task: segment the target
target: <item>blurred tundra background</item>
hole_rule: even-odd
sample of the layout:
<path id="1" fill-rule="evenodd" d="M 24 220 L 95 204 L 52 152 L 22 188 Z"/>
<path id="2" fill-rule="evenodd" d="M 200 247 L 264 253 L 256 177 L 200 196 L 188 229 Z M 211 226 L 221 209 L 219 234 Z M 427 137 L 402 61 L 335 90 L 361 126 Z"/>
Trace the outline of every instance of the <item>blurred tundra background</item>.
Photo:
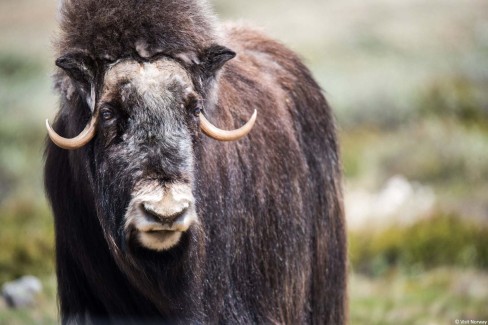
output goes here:
<path id="1" fill-rule="evenodd" d="M 453 324 L 456 319 L 488 320 L 488 2 L 484 0 L 304 0 L 300 1 L 284 0 L 214 0 L 215 10 L 222 20 L 237 20 L 258 26 L 299 53 L 320 83 L 336 114 L 345 174 L 344 186 L 349 232 L 350 282 L 350 323 L 358 324 Z M 43 289 L 31 307 L 11 309 L 5 300 L 0 300 L 0 324 L 51 324 L 56 322 L 56 291 L 54 270 L 52 217 L 44 196 L 42 185 L 42 157 L 45 138 L 44 119 L 53 117 L 57 108 L 57 99 L 52 90 L 50 76 L 55 68 L 51 42 L 56 34 L 56 1 L 0 0 L 0 285 L 28 274 L 41 279 Z"/>

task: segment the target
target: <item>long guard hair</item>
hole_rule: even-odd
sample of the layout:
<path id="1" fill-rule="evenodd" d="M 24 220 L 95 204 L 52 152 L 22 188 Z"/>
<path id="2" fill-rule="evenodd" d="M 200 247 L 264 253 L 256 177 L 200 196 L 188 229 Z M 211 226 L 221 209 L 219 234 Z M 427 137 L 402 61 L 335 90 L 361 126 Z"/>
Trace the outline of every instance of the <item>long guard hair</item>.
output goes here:
<path id="1" fill-rule="evenodd" d="M 346 241 L 341 186 L 341 170 L 333 116 L 319 86 L 297 56 L 281 44 L 246 26 L 220 24 L 202 0 L 64 0 L 60 14 L 61 31 L 56 44 L 56 53 L 62 55 L 74 50 L 86 52 L 92 57 L 97 71 L 102 72 L 106 63 L 129 57 L 134 58 L 162 54 L 193 63 L 187 69 L 206 101 L 205 113 L 215 124 L 227 129 L 239 127 L 255 108 L 259 115 L 256 125 L 247 137 L 236 142 L 222 143 L 200 135 L 194 139 L 195 170 L 195 194 L 202 232 L 184 237 L 175 249 L 157 254 L 140 249 L 131 252 L 134 260 L 122 261 L 125 257 L 114 251 L 109 231 L 100 220 L 99 202 L 110 199 L 94 191 L 98 173 L 93 163 L 97 156 L 92 143 L 76 151 L 66 151 L 47 141 L 44 185 L 55 215 L 57 275 L 60 311 L 63 322 L 124 323 L 154 322 L 224 324 L 276 323 L 295 324 L 341 324 L 346 322 Z M 54 79 L 61 101 L 54 127 L 60 134 L 74 136 L 81 131 L 90 117 L 89 108 L 67 74 L 60 68 Z M 212 44 L 221 44 L 238 53 L 215 77 L 208 76 L 202 61 Z M 128 202 L 131 189 L 121 188 L 118 202 Z"/>

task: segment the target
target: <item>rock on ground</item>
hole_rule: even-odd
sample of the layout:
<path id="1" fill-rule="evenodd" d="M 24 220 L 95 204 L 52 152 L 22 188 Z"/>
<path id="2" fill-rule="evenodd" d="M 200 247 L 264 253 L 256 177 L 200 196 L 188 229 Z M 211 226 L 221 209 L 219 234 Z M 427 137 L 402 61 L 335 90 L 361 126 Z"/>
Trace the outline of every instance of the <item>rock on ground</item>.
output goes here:
<path id="1" fill-rule="evenodd" d="M 37 296 L 42 290 L 42 285 L 39 279 L 33 276 L 24 276 L 16 280 L 5 283 L 2 287 L 2 295 L 6 302 L 9 307 L 14 308 L 30 307 L 34 305 L 36 301 Z"/>

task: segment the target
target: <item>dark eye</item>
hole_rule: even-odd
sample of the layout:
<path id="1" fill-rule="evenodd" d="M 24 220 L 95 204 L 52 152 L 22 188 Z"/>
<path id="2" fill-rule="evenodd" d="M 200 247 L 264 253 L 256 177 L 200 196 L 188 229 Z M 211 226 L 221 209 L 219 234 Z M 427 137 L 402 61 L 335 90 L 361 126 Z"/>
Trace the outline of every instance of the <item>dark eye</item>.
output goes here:
<path id="1" fill-rule="evenodd" d="M 192 114 L 197 117 L 201 113 L 203 105 L 203 103 L 201 99 L 197 94 L 192 92 L 193 93 L 190 93 L 186 99 L 186 102 L 184 106 L 186 106 L 189 113 Z"/>
<path id="2" fill-rule="evenodd" d="M 104 121 L 108 121 L 114 118 L 114 116 L 113 112 L 110 108 L 106 107 L 102 108 L 102 109 L 100 113 L 101 117 L 101 119 Z"/>
<path id="3" fill-rule="evenodd" d="M 200 104 L 198 104 L 194 107 L 193 112 L 193 114 L 198 117 L 198 116 L 201 112 L 202 110 Z"/>

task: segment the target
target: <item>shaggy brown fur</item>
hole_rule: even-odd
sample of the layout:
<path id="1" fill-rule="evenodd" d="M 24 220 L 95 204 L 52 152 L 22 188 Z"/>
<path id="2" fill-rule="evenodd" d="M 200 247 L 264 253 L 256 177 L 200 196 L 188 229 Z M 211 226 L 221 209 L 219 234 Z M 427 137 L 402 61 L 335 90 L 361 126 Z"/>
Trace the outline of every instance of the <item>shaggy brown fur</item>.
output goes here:
<path id="1" fill-rule="evenodd" d="M 247 27 L 225 26 L 218 32 L 205 4 L 196 0 L 66 0 L 61 15 L 61 33 L 57 48 L 59 56 L 77 51 L 85 57 L 83 65 L 92 77 L 90 81 L 60 69 L 54 80 L 61 95 L 61 108 L 53 127 L 64 136 L 74 136 L 82 130 L 91 115 L 84 83 L 96 86 L 98 92 L 103 85 L 102 76 L 108 64 L 122 58 L 143 61 L 155 55 L 165 55 L 181 63 L 190 74 L 199 94 L 203 98 L 205 115 L 224 130 L 239 127 L 256 108 L 259 117 L 253 131 L 245 138 L 236 142 L 222 143 L 192 132 L 193 153 L 195 158 L 194 190 L 201 227 L 190 231 L 174 249 L 159 254 L 136 247 L 124 247 L 116 220 L 128 203 L 134 179 L 121 180 L 112 194 L 103 179 L 118 179 L 113 175 L 132 174 L 132 166 L 118 166 L 119 172 L 100 168 L 104 150 L 101 133 L 85 147 L 74 151 L 63 150 L 48 142 L 46 152 L 45 184 L 55 214 L 57 265 L 60 306 L 63 322 L 151 322 L 249 324 L 253 323 L 316 324 L 343 324 L 346 316 L 346 241 L 341 189 L 341 173 L 333 117 L 320 88 L 296 55 L 280 44 Z M 221 68 L 231 55 L 220 62 L 211 61 L 222 48 L 214 44 L 224 45 L 238 54 Z M 173 153 L 160 151 L 171 158 Z M 170 173 L 164 177 L 179 177 Z"/>
<path id="2" fill-rule="evenodd" d="M 65 0 L 61 10 L 61 33 L 58 45 L 58 51 L 60 55 L 77 48 L 85 50 L 100 59 L 116 59 L 137 53 L 136 48 L 139 43 L 146 46 L 146 50 L 152 54 L 159 52 L 167 54 L 174 54 L 187 51 L 193 51 L 202 52 L 209 44 L 215 40 L 216 34 L 213 17 L 210 13 L 205 2 L 197 0 L 168 0 L 164 1 L 152 0 Z"/>

